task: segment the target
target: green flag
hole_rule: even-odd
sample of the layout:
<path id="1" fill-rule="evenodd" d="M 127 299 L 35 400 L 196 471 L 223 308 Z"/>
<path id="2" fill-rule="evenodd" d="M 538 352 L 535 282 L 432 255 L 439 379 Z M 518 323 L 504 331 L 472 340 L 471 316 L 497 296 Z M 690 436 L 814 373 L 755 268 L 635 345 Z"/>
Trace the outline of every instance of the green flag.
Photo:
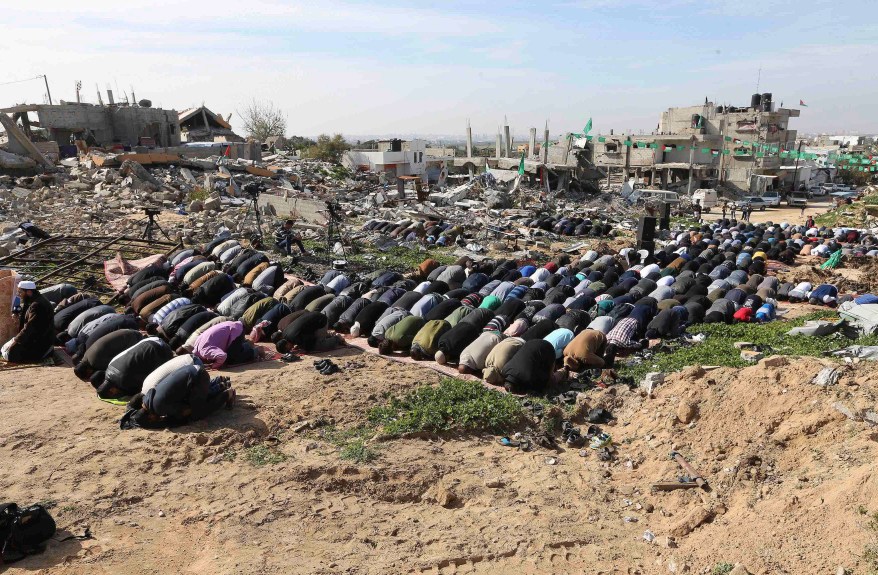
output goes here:
<path id="1" fill-rule="evenodd" d="M 598 141 L 601 142 L 605 142 L 606 140 L 606 138 L 602 136 L 598 138 Z"/>
<path id="2" fill-rule="evenodd" d="M 584 134 L 588 134 L 592 128 L 592 120 L 590 117 L 589 119 L 583 130 Z"/>
<path id="3" fill-rule="evenodd" d="M 523 151 L 522 153 L 518 171 L 519 175 L 524 175 L 525 171 L 525 155 Z"/>

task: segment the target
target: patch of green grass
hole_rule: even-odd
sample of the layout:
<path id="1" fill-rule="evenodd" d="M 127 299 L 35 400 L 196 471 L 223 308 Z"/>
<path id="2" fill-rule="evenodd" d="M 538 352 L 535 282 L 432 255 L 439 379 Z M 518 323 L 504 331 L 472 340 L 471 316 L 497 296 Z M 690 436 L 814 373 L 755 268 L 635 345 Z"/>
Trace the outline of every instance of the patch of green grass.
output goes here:
<path id="1" fill-rule="evenodd" d="M 245 450 L 245 459 L 252 465 L 258 467 L 268 465 L 273 465 L 281 463 L 286 460 L 286 455 L 273 450 L 264 445 L 256 445 Z"/>
<path id="2" fill-rule="evenodd" d="M 864 196 L 861 200 L 863 204 L 870 205 L 878 205 L 878 194 L 869 194 L 871 195 Z"/>
<path id="3" fill-rule="evenodd" d="M 209 196 L 209 191 L 201 187 L 197 187 L 189 192 L 188 197 L 189 201 L 203 201 L 207 200 Z"/>
<path id="4" fill-rule="evenodd" d="M 226 462 L 231 462 L 235 460 L 237 456 L 237 452 L 233 449 L 226 449 L 222 454 L 222 460 Z"/>
<path id="5" fill-rule="evenodd" d="M 357 440 L 365 440 L 375 434 L 375 426 L 363 425 L 355 427 L 346 429 L 342 429 L 332 426 L 324 427 L 320 429 L 319 434 L 321 438 L 339 447 L 342 447 L 351 442 Z"/>
<path id="6" fill-rule="evenodd" d="M 345 445 L 341 450 L 339 455 L 341 459 L 352 461 L 358 463 L 368 463 L 375 460 L 378 456 L 377 450 L 368 447 L 362 439 L 357 439 Z"/>
<path id="7" fill-rule="evenodd" d="M 686 331 L 691 334 L 704 333 L 707 337 L 705 341 L 686 347 L 674 348 L 668 352 L 659 352 L 649 360 L 636 364 L 623 365 L 620 371 L 621 375 L 632 376 L 637 383 L 649 372 L 657 371 L 671 373 L 691 365 L 714 365 L 730 367 L 743 367 L 749 364 L 740 358 L 740 350 L 734 347 L 734 343 L 740 341 L 752 342 L 766 349 L 765 355 L 776 354 L 794 356 L 821 356 L 824 352 L 844 347 L 855 342 L 838 333 L 825 337 L 795 336 L 786 335 L 789 329 L 803 325 L 805 321 L 838 317 L 834 311 L 826 310 L 807 315 L 792 321 L 776 321 L 764 324 L 744 323 L 730 325 L 722 324 L 706 324 L 690 326 Z M 868 336 L 855 340 L 858 345 L 878 345 L 878 336 Z"/>
<path id="8" fill-rule="evenodd" d="M 333 426 L 322 428 L 319 433 L 321 438 L 339 448 L 339 455 L 341 459 L 353 461 L 359 463 L 368 463 L 378 458 L 379 454 L 378 450 L 365 444 L 375 433 L 375 427 L 371 425 L 361 425 L 356 427 L 345 429 L 340 429 Z"/>
<path id="9" fill-rule="evenodd" d="M 857 509 L 857 513 L 860 515 L 867 515 L 868 513 L 868 509 L 863 505 L 859 505 Z"/>
<path id="10" fill-rule="evenodd" d="M 687 229 L 693 227 L 699 227 L 702 225 L 696 220 L 688 215 L 686 216 L 671 216 L 671 228 L 676 230 L 678 226 Z M 706 215 L 711 216 L 713 212 Z M 721 206 L 719 209 L 721 215 Z"/>
<path id="11" fill-rule="evenodd" d="M 873 532 L 878 533 L 878 512 L 876 512 L 871 515 L 869 523 L 867 524 L 867 528 Z"/>
<path id="12" fill-rule="evenodd" d="M 734 566 L 733 564 L 726 562 L 720 562 L 715 565 L 711 571 L 711 575 L 727 575 L 733 570 Z"/>
<path id="13" fill-rule="evenodd" d="M 454 248 L 444 247 L 433 248 L 426 251 L 404 247 L 394 247 L 384 251 L 375 249 L 365 248 L 349 257 L 349 261 L 377 268 L 384 268 L 404 273 L 415 270 L 426 258 L 434 259 L 442 264 L 451 264 L 458 258 L 452 254 Z"/>
<path id="14" fill-rule="evenodd" d="M 384 433 L 393 436 L 416 432 L 442 432 L 451 431 L 474 432 L 501 432 L 509 430 L 521 421 L 523 415 L 521 405 L 516 397 L 489 389 L 480 383 L 447 378 L 435 386 L 425 386 L 418 388 L 399 398 L 393 398 L 385 405 L 372 408 L 368 414 L 369 422 L 383 426 Z"/>

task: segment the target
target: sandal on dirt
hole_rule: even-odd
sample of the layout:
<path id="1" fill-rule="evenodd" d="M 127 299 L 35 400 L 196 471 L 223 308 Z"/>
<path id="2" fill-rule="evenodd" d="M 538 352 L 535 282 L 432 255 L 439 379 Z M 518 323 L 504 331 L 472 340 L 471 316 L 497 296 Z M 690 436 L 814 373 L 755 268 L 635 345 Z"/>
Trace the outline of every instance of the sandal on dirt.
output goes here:
<path id="1" fill-rule="evenodd" d="M 567 445 L 573 447 L 581 445 L 583 442 L 583 438 L 578 428 L 573 428 L 575 429 L 571 429 L 566 439 Z"/>
<path id="2" fill-rule="evenodd" d="M 499 444 L 505 447 L 519 447 L 522 442 L 513 440 L 506 436 L 500 438 L 496 439 Z"/>
<path id="3" fill-rule="evenodd" d="M 606 433 L 601 433 L 592 438 L 589 446 L 591 449 L 598 450 L 607 447 L 612 444 L 612 440 L 610 435 Z"/>

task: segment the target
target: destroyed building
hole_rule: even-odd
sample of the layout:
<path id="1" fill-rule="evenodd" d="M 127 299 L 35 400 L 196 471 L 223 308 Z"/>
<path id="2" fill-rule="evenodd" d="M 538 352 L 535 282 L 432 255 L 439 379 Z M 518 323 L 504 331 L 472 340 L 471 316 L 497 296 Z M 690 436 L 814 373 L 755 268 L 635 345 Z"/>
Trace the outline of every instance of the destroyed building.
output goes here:
<path id="1" fill-rule="evenodd" d="M 244 138 L 234 133 L 228 120 L 210 110 L 203 105 L 195 108 L 191 108 L 179 113 L 179 122 L 181 133 L 181 141 L 186 142 L 245 142 Z"/>
<path id="2" fill-rule="evenodd" d="M 799 116 L 799 110 L 776 107 L 770 93 L 752 95 L 750 106 L 742 107 L 715 105 L 707 100 L 703 105 L 680 108 L 670 108 L 661 114 L 657 132 L 649 135 L 602 134 L 594 138 L 594 164 L 603 171 L 609 183 L 618 183 L 631 178 L 655 187 L 667 188 L 687 184 L 692 177 L 692 189 L 723 185 L 746 193 L 761 180 L 773 179 L 775 188 L 792 186 L 793 170 L 782 164 L 777 152 L 795 149 L 797 132 L 789 128 L 790 119 Z"/>
<path id="3" fill-rule="evenodd" d="M 62 157 L 74 156 L 76 151 L 72 141 L 82 140 L 93 146 L 111 147 L 115 146 L 128 147 L 140 145 L 170 147 L 180 145 L 180 129 L 176 111 L 152 107 L 149 101 L 141 100 L 139 105 L 119 104 L 100 105 L 69 102 L 54 105 L 21 105 L 0 109 L 0 113 L 12 115 L 12 120 L 18 123 L 31 140 L 55 142 L 60 147 Z M 14 153 L 25 153 L 16 143 L 10 140 L 10 151 Z"/>

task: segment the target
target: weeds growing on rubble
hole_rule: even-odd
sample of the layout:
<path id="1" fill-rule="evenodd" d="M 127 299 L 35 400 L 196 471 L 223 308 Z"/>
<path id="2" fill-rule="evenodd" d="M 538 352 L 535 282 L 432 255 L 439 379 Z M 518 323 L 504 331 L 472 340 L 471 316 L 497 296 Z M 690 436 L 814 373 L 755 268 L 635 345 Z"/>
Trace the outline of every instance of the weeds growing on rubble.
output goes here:
<path id="1" fill-rule="evenodd" d="M 719 323 L 690 326 L 686 332 L 693 335 L 700 333 L 707 336 L 703 342 L 681 347 L 672 346 L 666 351 L 658 351 L 652 358 L 642 361 L 631 361 L 619 370 L 622 375 L 633 377 L 636 383 L 647 373 L 657 371 L 668 373 L 677 371 L 687 366 L 702 365 L 712 365 L 732 367 L 743 367 L 749 364 L 740 358 L 740 350 L 734 347 L 734 343 L 740 341 L 751 342 L 762 347 L 766 355 L 811 356 L 822 356 L 825 352 L 849 346 L 854 342 L 840 334 L 820 337 L 786 335 L 791 328 L 803 325 L 808 320 L 836 318 L 836 312 L 828 310 L 813 313 L 790 321 L 776 321 L 764 324 L 744 323 L 729 325 Z M 855 341 L 860 345 L 878 345 L 878 336 L 866 336 Z"/>
<path id="2" fill-rule="evenodd" d="M 407 433 L 460 431 L 467 432 L 495 432 L 508 431 L 521 421 L 523 414 L 520 402 L 516 397 L 486 388 L 481 382 L 475 382 L 448 378 L 442 380 L 439 385 L 420 387 L 399 398 L 393 398 L 385 405 L 372 408 L 368 415 L 370 423 L 383 426 L 384 434 L 395 436 Z"/>

